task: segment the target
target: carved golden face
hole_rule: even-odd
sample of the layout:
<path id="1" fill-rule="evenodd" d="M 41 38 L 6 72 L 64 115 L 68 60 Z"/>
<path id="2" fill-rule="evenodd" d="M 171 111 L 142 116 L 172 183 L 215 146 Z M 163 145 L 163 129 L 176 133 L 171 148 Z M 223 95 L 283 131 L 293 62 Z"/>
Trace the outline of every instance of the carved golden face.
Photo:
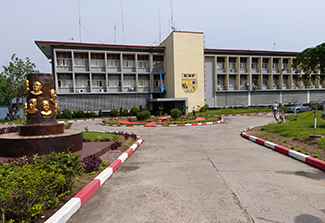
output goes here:
<path id="1" fill-rule="evenodd" d="M 30 110 L 34 110 L 35 109 L 37 104 L 37 100 L 34 98 L 33 98 L 29 100 L 29 108 Z"/>
<path id="2" fill-rule="evenodd" d="M 57 96 L 55 90 L 53 89 L 52 88 L 50 92 L 51 98 L 55 100 Z"/>
<path id="3" fill-rule="evenodd" d="M 39 92 L 41 90 L 42 86 L 40 82 L 39 81 L 35 81 L 37 82 L 34 82 L 33 86 L 33 90 L 36 92 Z"/>
<path id="4" fill-rule="evenodd" d="M 49 106 L 50 108 L 49 102 L 47 100 L 43 100 L 45 101 L 42 101 L 42 107 L 45 112 L 48 112 L 49 110 Z"/>

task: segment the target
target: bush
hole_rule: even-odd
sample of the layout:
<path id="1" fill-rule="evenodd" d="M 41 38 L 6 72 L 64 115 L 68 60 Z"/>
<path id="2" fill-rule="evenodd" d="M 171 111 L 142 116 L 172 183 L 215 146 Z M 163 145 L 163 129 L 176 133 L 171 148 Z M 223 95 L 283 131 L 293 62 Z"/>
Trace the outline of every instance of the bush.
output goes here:
<path id="1" fill-rule="evenodd" d="M 120 116 L 124 115 L 123 114 L 123 108 L 121 106 L 119 112 Z"/>
<path id="2" fill-rule="evenodd" d="M 119 113 L 120 112 L 116 109 L 112 109 L 110 112 L 110 113 L 112 117 L 117 117 Z"/>
<path id="3" fill-rule="evenodd" d="M 96 117 L 96 113 L 92 111 L 93 112 L 89 112 L 89 117 L 92 118 Z"/>
<path id="4" fill-rule="evenodd" d="M 71 119 L 72 117 L 72 113 L 70 109 L 66 108 L 62 111 L 64 116 L 66 119 Z"/>
<path id="5" fill-rule="evenodd" d="M 98 117 L 102 117 L 103 115 L 103 113 L 101 109 L 100 109 L 98 113 Z"/>
<path id="6" fill-rule="evenodd" d="M 81 118 L 85 117 L 85 112 L 83 110 L 79 109 L 76 113 L 76 118 Z"/>
<path id="7" fill-rule="evenodd" d="M 125 116 L 129 115 L 129 113 L 128 109 L 123 109 L 123 115 Z"/>
<path id="8" fill-rule="evenodd" d="M 199 112 L 206 112 L 209 108 L 208 104 L 206 104 L 200 108 Z"/>
<path id="9" fill-rule="evenodd" d="M 11 219 L 18 222 L 24 221 L 29 222 L 42 212 L 45 208 L 50 208 L 59 203 L 59 199 L 70 192 L 76 180 L 76 175 L 82 171 L 83 164 L 79 161 L 80 155 L 76 155 L 60 153 L 51 153 L 51 154 L 40 156 L 24 158 L 19 160 L 11 160 L 14 162 L 3 164 L 0 169 L 1 180 L 0 183 L 0 200 L 1 206 L 0 213 L 5 220 L 5 222 Z"/>
<path id="10" fill-rule="evenodd" d="M 89 172 L 97 171 L 100 166 L 102 162 L 102 160 L 100 158 L 93 154 L 94 155 L 91 155 L 84 157 L 82 161 L 85 165 L 84 168 L 86 173 L 91 173 Z"/>
<path id="11" fill-rule="evenodd" d="M 57 119 L 61 119 L 61 112 L 59 110 L 56 117 Z"/>
<path id="12" fill-rule="evenodd" d="M 143 108 L 141 104 L 139 107 L 139 111 L 143 111 Z"/>
<path id="13" fill-rule="evenodd" d="M 140 111 L 139 110 L 138 108 L 134 106 L 135 107 L 132 107 L 130 111 L 131 115 L 138 115 L 136 114 Z"/>
<path id="14" fill-rule="evenodd" d="M 150 114 L 151 115 L 149 111 L 141 111 L 137 114 L 136 118 L 137 116 L 137 120 L 141 120 L 142 121 L 147 119 L 150 118 Z"/>
<path id="15" fill-rule="evenodd" d="M 174 120 L 178 118 L 182 115 L 182 112 L 178 109 L 175 108 L 170 111 L 171 116 Z"/>
<path id="16" fill-rule="evenodd" d="M 77 118 L 77 114 L 76 111 L 73 111 L 72 114 L 72 118 Z"/>

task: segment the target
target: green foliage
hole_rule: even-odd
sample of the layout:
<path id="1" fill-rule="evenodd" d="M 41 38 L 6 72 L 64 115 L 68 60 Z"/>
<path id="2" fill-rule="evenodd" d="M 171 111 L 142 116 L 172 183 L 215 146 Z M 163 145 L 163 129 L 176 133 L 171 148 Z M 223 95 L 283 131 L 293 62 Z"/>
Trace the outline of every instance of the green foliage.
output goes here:
<path id="1" fill-rule="evenodd" d="M 121 106 L 119 112 L 120 116 L 124 115 L 123 114 L 123 108 Z"/>
<path id="2" fill-rule="evenodd" d="M 17 115 L 22 106 L 19 106 L 18 103 L 22 101 L 25 96 L 26 92 L 24 82 L 26 78 L 26 74 L 38 72 L 36 69 L 35 71 L 36 65 L 32 63 L 28 57 L 26 57 L 26 62 L 20 59 L 13 53 L 11 60 L 7 66 L 3 66 L 4 71 L 0 75 L 0 104 L 6 105 L 8 109 L 8 112 L 10 120 L 13 120 L 17 118 Z"/>
<path id="3" fill-rule="evenodd" d="M 139 110 L 138 108 L 134 106 L 134 107 L 131 108 L 130 113 L 132 115 L 138 115 L 136 114 L 140 111 Z"/>
<path id="4" fill-rule="evenodd" d="M 90 132 L 83 132 L 83 138 L 86 139 L 90 140 L 91 141 L 100 141 L 97 139 L 110 139 L 110 141 L 114 141 L 118 139 L 119 137 L 116 135 L 114 135 L 106 133 Z"/>
<path id="5" fill-rule="evenodd" d="M 103 113 L 101 108 L 98 113 L 98 116 L 101 117 L 103 116 Z"/>
<path id="6" fill-rule="evenodd" d="M 175 108 L 170 111 L 171 116 L 174 120 L 178 118 L 182 115 L 182 112 L 178 109 Z"/>
<path id="7" fill-rule="evenodd" d="M 64 128 L 66 129 L 70 129 L 73 123 L 71 122 L 64 124 Z"/>
<path id="8" fill-rule="evenodd" d="M 76 118 L 81 118 L 85 117 L 85 112 L 82 110 L 80 109 L 76 111 Z"/>
<path id="9" fill-rule="evenodd" d="M 58 111 L 56 118 L 57 119 L 61 119 L 61 111 Z"/>
<path id="10" fill-rule="evenodd" d="M 125 116 L 129 115 L 129 113 L 128 109 L 123 109 L 123 112 L 122 112 L 124 116 Z"/>
<path id="11" fill-rule="evenodd" d="M 117 117 L 119 113 L 120 112 L 116 109 L 112 109 L 110 112 L 110 113 L 112 117 Z"/>
<path id="12" fill-rule="evenodd" d="M 52 153 L 48 155 L 36 156 L 33 162 L 29 164 L 27 162 L 17 163 L 19 162 L 6 163 L 0 166 L 0 201 L 1 207 L 0 212 L 5 221 L 9 221 L 9 219 L 16 221 L 23 221 L 30 222 L 32 218 L 41 213 L 46 208 L 50 208 L 57 204 L 60 198 L 70 192 L 76 180 L 76 176 L 82 171 L 83 164 L 79 161 L 80 155 L 76 155 L 60 153 Z"/>
<path id="13" fill-rule="evenodd" d="M 306 49 L 297 55 L 296 60 L 296 62 L 291 66 L 297 71 L 295 72 L 299 73 L 303 72 L 301 79 L 306 86 L 308 86 L 316 80 L 319 76 L 321 80 L 324 80 L 325 68 L 325 43 L 321 43 L 323 44 L 318 45 L 315 47 Z"/>
<path id="14" fill-rule="evenodd" d="M 204 112 L 208 111 L 209 108 L 208 104 L 205 104 L 205 105 L 201 107 L 198 105 L 199 111 L 200 112 Z M 238 108 L 237 106 L 236 110 Z"/>
<path id="15" fill-rule="evenodd" d="M 141 111 L 137 114 L 136 118 L 137 116 L 137 120 L 142 121 L 147 119 L 150 118 L 150 114 L 151 115 L 149 111 Z"/>
<path id="16" fill-rule="evenodd" d="M 66 119 L 71 119 L 72 117 L 72 113 L 70 109 L 66 108 L 65 109 L 64 108 L 62 112 L 63 114 Z"/>
<path id="17" fill-rule="evenodd" d="M 139 107 L 139 111 L 143 111 L 143 108 L 141 104 Z"/>

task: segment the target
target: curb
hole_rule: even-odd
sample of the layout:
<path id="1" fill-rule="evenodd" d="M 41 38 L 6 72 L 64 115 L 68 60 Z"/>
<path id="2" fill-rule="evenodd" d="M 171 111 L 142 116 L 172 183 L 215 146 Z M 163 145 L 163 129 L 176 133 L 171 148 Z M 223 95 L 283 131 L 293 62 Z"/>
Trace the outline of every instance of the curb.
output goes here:
<path id="1" fill-rule="evenodd" d="M 212 122 L 197 123 L 187 124 L 183 124 L 167 125 L 157 125 L 153 126 L 141 125 L 123 125 L 109 124 L 101 123 L 102 126 L 106 126 L 119 127 L 171 127 L 188 126 L 193 126 L 206 125 L 215 124 L 219 124 L 225 121 L 224 120 L 223 117 L 220 121 Z"/>
<path id="2" fill-rule="evenodd" d="M 316 167 L 322 170 L 325 170 L 325 161 L 320 160 L 301 153 L 283 146 L 278 145 L 274 143 L 258 138 L 257 137 L 246 134 L 244 130 L 241 134 L 241 136 L 251 141 L 269 148 L 279 152 L 283 154 L 291 157 L 298 160 L 308 164 L 312 166 Z"/>
<path id="3" fill-rule="evenodd" d="M 63 223 L 68 221 L 72 215 L 78 211 L 83 205 L 95 192 L 116 170 L 138 147 L 143 141 L 143 138 L 138 138 L 140 139 L 136 142 L 126 151 L 105 169 L 93 180 L 89 183 L 78 193 L 72 198 L 53 215 L 44 222 L 46 223 Z"/>

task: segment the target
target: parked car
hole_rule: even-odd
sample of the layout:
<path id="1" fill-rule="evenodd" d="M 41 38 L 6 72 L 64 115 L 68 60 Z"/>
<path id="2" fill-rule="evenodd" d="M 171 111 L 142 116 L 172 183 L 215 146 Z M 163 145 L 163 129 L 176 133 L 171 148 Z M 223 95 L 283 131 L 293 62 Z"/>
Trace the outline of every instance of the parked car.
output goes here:
<path id="1" fill-rule="evenodd" d="M 317 110 L 322 110 L 324 105 L 325 105 L 325 101 L 322 102 L 317 105 Z"/>
<path id="2" fill-rule="evenodd" d="M 309 103 L 299 103 L 301 104 L 297 104 L 296 106 L 289 107 L 287 108 L 287 112 L 294 112 L 296 110 L 297 113 L 301 112 L 310 111 L 312 110 L 312 108 Z"/>

